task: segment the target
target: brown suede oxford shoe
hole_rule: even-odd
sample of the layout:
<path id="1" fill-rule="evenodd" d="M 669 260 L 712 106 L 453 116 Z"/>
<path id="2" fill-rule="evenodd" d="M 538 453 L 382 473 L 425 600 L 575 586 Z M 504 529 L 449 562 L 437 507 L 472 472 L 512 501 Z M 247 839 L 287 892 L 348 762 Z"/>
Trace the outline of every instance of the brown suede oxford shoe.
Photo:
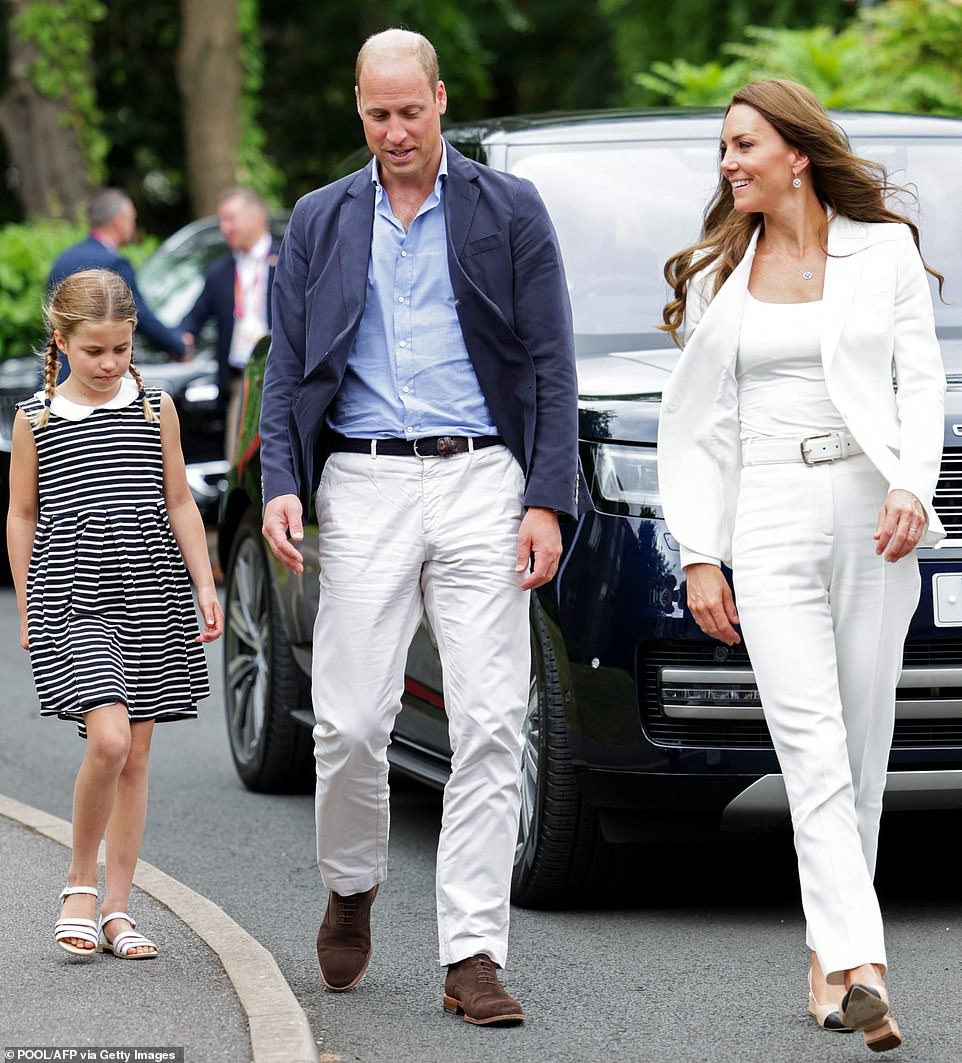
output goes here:
<path id="1" fill-rule="evenodd" d="M 345 897 L 331 891 L 324 917 L 317 935 L 316 948 L 322 982 L 328 990 L 336 992 L 348 991 L 357 985 L 367 970 L 372 954 L 370 923 L 370 910 L 378 890 L 377 884 L 368 891 Z"/>
<path id="2" fill-rule="evenodd" d="M 465 1021 L 477 1025 L 522 1023 L 524 1016 L 521 1005 L 506 992 L 498 980 L 496 965 L 486 954 L 479 954 L 449 966 L 444 987 L 444 1008 L 448 1013 L 463 1014 Z"/>

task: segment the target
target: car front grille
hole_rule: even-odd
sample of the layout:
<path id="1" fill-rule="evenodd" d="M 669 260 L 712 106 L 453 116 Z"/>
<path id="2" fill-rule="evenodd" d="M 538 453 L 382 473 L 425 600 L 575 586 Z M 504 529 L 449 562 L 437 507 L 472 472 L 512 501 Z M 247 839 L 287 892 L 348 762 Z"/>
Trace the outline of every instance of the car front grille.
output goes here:
<path id="1" fill-rule="evenodd" d="M 756 705 L 752 704 L 755 688 L 750 675 L 750 660 L 743 646 L 728 648 L 713 643 L 660 641 L 641 645 L 638 655 L 638 688 L 643 728 L 653 743 L 668 747 L 772 749 L 771 737 Z M 921 685 L 919 669 L 958 669 L 962 664 L 962 639 L 911 642 L 904 650 L 903 667 L 914 675 L 911 686 L 899 686 L 896 709 L 904 714 L 896 720 L 893 748 L 922 748 L 962 746 L 962 686 Z M 687 701 L 663 682 L 663 668 L 668 676 L 687 674 L 696 676 L 685 689 L 692 697 Z M 753 716 L 758 712 L 758 718 L 738 719 L 731 715 Z M 722 677 L 734 674 L 737 682 Z"/>
<path id="2" fill-rule="evenodd" d="M 946 448 L 943 452 L 941 470 L 934 497 L 934 505 L 945 528 L 949 540 L 962 540 L 962 447 L 959 448 Z"/>

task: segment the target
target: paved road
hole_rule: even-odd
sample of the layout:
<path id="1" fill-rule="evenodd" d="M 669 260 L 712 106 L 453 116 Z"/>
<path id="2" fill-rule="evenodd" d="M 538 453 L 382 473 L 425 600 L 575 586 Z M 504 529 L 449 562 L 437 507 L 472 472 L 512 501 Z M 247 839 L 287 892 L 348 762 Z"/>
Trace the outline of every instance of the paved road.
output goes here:
<path id="1" fill-rule="evenodd" d="M 524 1002 L 529 1019 L 521 1029 L 477 1029 L 442 1013 L 435 941 L 433 867 L 440 808 L 439 795 L 408 783 L 396 785 L 390 875 L 374 909 L 375 957 L 359 990 L 339 997 L 319 991 L 312 942 L 324 901 L 314 862 L 311 798 L 252 795 L 239 785 L 230 762 L 219 697 L 219 647 L 210 653 L 215 691 L 199 721 L 157 728 L 145 858 L 215 901 L 272 951 L 310 1018 L 328 1061 L 444 1063 L 568 1063 L 817 1063 L 872 1058 L 856 1035 L 826 1035 L 805 1018 L 803 934 L 788 838 L 742 840 L 685 858 L 679 851 L 652 861 L 636 903 L 607 911 L 551 913 L 514 910 L 507 984 Z M 961 819 L 947 815 L 905 825 L 886 821 L 879 875 L 894 966 L 889 979 L 907 1041 L 892 1063 L 957 1063 L 962 1056 L 962 905 L 955 859 Z M 26 656 L 19 650 L 13 593 L 0 590 L 0 792 L 69 819 L 72 781 L 82 748 L 71 725 L 38 719 Z"/>

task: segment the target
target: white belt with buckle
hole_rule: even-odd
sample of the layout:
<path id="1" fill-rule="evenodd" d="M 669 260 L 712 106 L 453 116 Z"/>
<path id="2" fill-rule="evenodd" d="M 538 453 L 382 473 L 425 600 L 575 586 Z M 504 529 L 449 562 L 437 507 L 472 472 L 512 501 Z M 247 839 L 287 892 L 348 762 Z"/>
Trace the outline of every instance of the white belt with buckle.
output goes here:
<path id="1" fill-rule="evenodd" d="M 814 465 L 833 462 L 863 453 L 862 448 L 846 430 L 809 436 L 802 439 L 753 437 L 742 441 L 742 455 L 743 465 L 801 462 L 807 465 Z"/>

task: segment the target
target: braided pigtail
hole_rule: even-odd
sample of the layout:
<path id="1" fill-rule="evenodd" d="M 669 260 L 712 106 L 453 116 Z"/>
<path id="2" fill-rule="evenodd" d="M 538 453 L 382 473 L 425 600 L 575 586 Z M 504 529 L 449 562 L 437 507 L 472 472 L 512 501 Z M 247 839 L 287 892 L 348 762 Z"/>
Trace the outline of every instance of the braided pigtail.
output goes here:
<path id="1" fill-rule="evenodd" d="M 154 422 L 158 420 L 157 416 L 147 397 L 142 377 L 132 361 L 129 366 L 129 371 L 138 388 L 138 398 L 142 403 L 145 419 L 149 422 Z"/>
<path id="2" fill-rule="evenodd" d="M 40 428 L 45 427 L 49 420 L 51 402 L 56 393 L 56 383 L 61 365 L 58 348 L 53 335 L 51 333 L 43 357 L 43 388 L 44 396 L 42 409 L 32 420 L 33 427 Z"/>

